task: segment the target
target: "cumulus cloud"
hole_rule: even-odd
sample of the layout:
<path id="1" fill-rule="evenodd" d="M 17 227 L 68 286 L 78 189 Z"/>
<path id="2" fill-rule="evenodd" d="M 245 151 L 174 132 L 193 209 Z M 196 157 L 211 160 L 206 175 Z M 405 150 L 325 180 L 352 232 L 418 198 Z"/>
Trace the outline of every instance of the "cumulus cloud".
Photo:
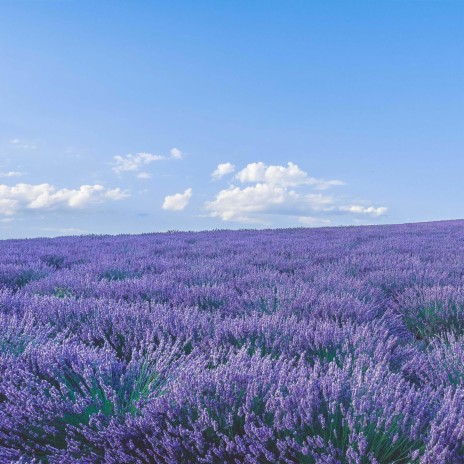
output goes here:
<path id="1" fill-rule="evenodd" d="M 184 192 L 166 196 L 163 203 L 162 208 L 166 210 L 177 211 L 181 211 L 187 206 L 192 195 L 192 188 L 187 188 Z"/>
<path id="2" fill-rule="evenodd" d="M 220 218 L 224 221 L 231 221 L 247 223 L 260 222 L 265 222 L 262 217 L 257 217 L 261 214 L 276 214 L 295 215 L 303 213 L 306 211 L 323 211 L 331 208 L 334 200 L 329 196 L 318 194 L 302 194 L 283 186 L 266 183 L 257 183 L 256 185 L 243 188 L 232 186 L 219 192 L 214 200 L 206 203 L 206 207 L 210 212 L 210 216 Z"/>
<path id="3" fill-rule="evenodd" d="M 137 171 L 143 166 L 156 161 L 163 159 L 163 157 L 159 155 L 155 155 L 150 153 L 138 153 L 134 155 L 130 154 L 123 156 L 118 155 L 113 157 L 114 161 L 113 171 L 118 174 L 120 174 L 124 172 Z"/>
<path id="4" fill-rule="evenodd" d="M 286 193 L 283 188 L 262 184 L 255 185 L 257 186 L 242 188 L 232 186 L 227 189 L 221 190 L 216 196 L 215 200 L 206 203 L 206 208 L 209 210 L 212 217 L 219 217 L 224 221 L 253 222 L 251 215 L 258 213 L 262 213 L 270 209 L 274 206 L 283 204 L 286 200 Z"/>
<path id="5" fill-rule="evenodd" d="M 267 166 L 263 161 L 249 164 L 235 175 L 234 179 L 242 184 L 254 184 L 246 186 L 231 185 L 227 188 L 219 191 L 213 200 L 205 203 L 205 207 L 211 217 L 217 217 L 224 221 L 229 221 L 247 223 L 270 223 L 270 218 L 274 215 L 284 215 L 293 217 L 298 222 L 308 225 L 318 224 L 322 225 L 330 223 L 329 215 L 360 214 L 378 217 L 384 214 L 387 209 L 382 207 L 351 205 L 345 206 L 337 196 L 324 194 L 319 190 L 325 190 L 338 185 L 345 185 L 341 180 L 327 180 L 311 177 L 296 164 L 289 162 L 286 166 L 274 165 Z M 225 163 L 217 168 L 212 174 L 213 178 L 221 179 L 223 171 L 231 171 L 224 166 L 229 163 Z"/>
<path id="6" fill-rule="evenodd" d="M 46 183 L 42 184 L 29 184 L 22 183 L 12 186 L 8 186 L 0 183 L 0 214 L 5 215 L 13 215 L 19 211 L 25 209 L 36 209 L 71 208 L 80 209 L 92 204 L 120 200 L 128 196 L 128 193 L 119 188 L 109 189 L 97 184 L 93 185 L 83 185 L 76 189 L 58 189 L 52 185 Z"/>
<path id="7" fill-rule="evenodd" d="M 264 182 L 269 184 L 287 187 L 293 186 L 310 185 L 317 189 L 326 189 L 332 186 L 345 184 L 339 180 L 324 180 L 311 177 L 304 171 L 300 169 L 298 165 L 290 162 L 285 166 L 274 165 L 268 166 L 264 162 L 249 163 L 247 166 L 236 174 L 235 178 L 242 183 L 249 183 Z"/>
<path id="8" fill-rule="evenodd" d="M 232 163 L 228 162 L 227 163 L 223 163 L 219 164 L 218 165 L 216 169 L 211 175 L 211 176 L 214 180 L 218 180 L 222 178 L 224 176 L 232 173 L 235 171 L 235 167 Z"/>

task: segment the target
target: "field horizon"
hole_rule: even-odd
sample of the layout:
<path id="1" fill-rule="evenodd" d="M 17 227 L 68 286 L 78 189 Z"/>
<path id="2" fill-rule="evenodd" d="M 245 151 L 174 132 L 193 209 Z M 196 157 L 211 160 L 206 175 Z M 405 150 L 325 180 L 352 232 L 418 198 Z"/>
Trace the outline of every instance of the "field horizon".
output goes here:
<path id="1" fill-rule="evenodd" d="M 305 230 L 333 230 L 359 228 L 374 228 L 410 226 L 417 226 L 429 224 L 464 223 L 464 218 L 458 218 L 456 219 L 443 219 L 422 221 L 373 224 L 363 224 L 333 225 L 309 227 L 305 225 L 289 227 L 276 227 L 258 228 L 254 227 L 246 228 L 212 228 L 195 230 L 179 229 L 156 231 L 151 231 L 132 233 L 94 233 L 70 234 L 51 236 L 37 236 L 13 238 L 0 238 L 0 242 L 24 240 L 47 240 L 71 238 L 100 237 L 128 237 L 145 236 L 165 234 L 198 234 L 224 232 L 224 233 L 243 232 L 259 232 Z"/>

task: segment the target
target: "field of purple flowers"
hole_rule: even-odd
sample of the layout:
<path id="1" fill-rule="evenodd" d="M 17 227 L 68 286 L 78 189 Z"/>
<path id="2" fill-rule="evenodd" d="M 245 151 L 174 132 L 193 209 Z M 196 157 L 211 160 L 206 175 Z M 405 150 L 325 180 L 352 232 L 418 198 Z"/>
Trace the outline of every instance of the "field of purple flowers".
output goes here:
<path id="1" fill-rule="evenodd" d="M 455 464 L 464 463 L 464 220 L 410 225 L 255 231 L 223 231 L 0 241 L 0 463 L 314 463 L 319 464 L 372 463 Z"/>

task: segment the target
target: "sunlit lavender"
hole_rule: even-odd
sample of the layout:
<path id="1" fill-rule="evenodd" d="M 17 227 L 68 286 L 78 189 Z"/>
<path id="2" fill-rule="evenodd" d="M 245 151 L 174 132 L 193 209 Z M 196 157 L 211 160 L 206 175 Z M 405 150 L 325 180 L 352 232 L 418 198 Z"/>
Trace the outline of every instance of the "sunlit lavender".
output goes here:
<path id="1" fill-rule="evenodd" d="M 0 463 L 176 463 L 453 464 L 464 463 L 464 220 L 408 225 L 248 231 L 178 232 L 129 236 L 94 236 L 0 241 Z"/>

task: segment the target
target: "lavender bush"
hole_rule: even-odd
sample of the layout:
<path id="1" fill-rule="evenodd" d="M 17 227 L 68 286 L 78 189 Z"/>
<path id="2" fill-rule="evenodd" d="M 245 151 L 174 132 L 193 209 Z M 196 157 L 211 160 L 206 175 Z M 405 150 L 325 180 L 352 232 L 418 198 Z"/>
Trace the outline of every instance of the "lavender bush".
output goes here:
<path id="1" fill-rule="evenodd" d="M 96 236 L 0 241 L 0 463 L 171 463 L 458 464 L 464 462 L 464 220 L 410 225 L 253 231 L 149 234 L 134 236 Z"/>

